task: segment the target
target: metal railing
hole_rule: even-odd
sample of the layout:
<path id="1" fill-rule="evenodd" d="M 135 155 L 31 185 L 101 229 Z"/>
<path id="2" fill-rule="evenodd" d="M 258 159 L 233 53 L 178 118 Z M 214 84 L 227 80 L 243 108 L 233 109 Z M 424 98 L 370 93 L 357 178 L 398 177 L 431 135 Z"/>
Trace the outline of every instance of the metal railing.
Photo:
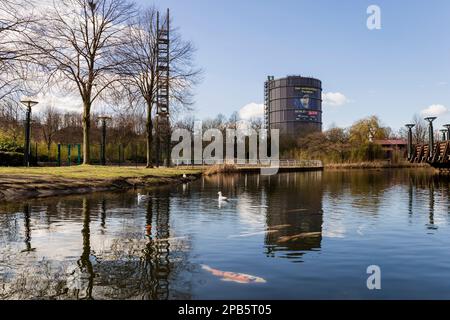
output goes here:
<path id="1" fill-rule="evenodd" d="M 202 166 L 219 165 L 228 164 L 233 165 L 237 167 L 268 167 L 272 166 L 283 167 L 288 167 L 311 168 L 323 168 L 323 162 L 320 160 L 289 160 L 291 159 L 273 160 L 269 162 L 257 160 L 258 161 L 250 161 L 247 159 L 234 159 L 234 161 L 228 160 L 222 161 L 218 161 L 212 164 L 207 162 L 203 160 L 201 164 L 199 163 L 195 164 L 190 160 L 184 159 L 179 159 L 177 160 L 173 160 L 173 165 L 178 166 Z"/>

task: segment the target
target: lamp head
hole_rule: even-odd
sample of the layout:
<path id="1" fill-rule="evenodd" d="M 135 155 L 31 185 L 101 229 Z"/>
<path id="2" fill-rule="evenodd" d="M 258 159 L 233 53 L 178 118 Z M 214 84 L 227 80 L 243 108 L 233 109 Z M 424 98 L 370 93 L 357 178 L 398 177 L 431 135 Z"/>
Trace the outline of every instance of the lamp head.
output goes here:
<path id="1" fill-rule="evenodd" d="M 446 124 L 442 126 L 446 128 L 449 129 L 450 129 L 450 124 Z"/>
<path id="2" fill-rule="evenodd" d="M 100 115 L 99 117 L 98 115 L 98 120 L 103 120 L 105 121 L 113 119 L 109 116 L 105 115 Z"/>
<path id="3" fill-rule="evenodd" d="M 32 107 L 38 104 L 38 102 L 34 100 L 30 97 L 23 97 L 20 102 L 24 105 L 28 107 Z"/>
<path id="4" fill-rule="evenodd" d="M 425 119 L 425 120 L 431 123 L 432 122 L 438 118 L 436 117 L 428 117 L 426 118 Z"/>
<path id="5" fill-rule="evenodd" d="M 408 124 L 404 125 L 409 129 L 413 129 L 411 128 L 415 127 L 415 124 Z"/>

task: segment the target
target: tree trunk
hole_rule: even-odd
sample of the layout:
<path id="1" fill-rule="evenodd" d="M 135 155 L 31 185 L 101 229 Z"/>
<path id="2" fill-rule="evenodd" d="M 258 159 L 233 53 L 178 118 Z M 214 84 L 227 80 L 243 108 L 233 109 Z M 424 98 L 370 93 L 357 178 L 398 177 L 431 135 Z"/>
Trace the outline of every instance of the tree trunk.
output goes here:
<path id="1" fill-rule="evenodd" d="M 90 103 L 84 103 L 84 113 L 82 121 L 83 121 L 83 164 L 89 164 L 91 163 L 90 154 Z"/>
<path id="2" fill-rule="evenodd" d="M 147 137 L 147 168 L 153 168 L 152 157 L 152 151 L 153 135 L 152 137 L 153 126 L 151 114 L 152 107 L 151 103 L 147 103 L 147 119 L 146 123 Z"/>

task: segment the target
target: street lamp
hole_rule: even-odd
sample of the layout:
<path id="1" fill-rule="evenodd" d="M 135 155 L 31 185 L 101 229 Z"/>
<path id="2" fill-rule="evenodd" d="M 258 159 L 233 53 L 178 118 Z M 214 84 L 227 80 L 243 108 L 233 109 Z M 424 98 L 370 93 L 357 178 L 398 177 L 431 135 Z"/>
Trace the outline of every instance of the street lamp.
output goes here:
<path id="1" fill-rule="evenodd" d="M 442 127 L 445 127 L 447 130 L 447 140 L 450 140 L 450 124 L 446 124 Z"/>
<path id="2" fill-rule="evenodd" d="M 443 141 L 447 140 L 446 136 L 447 137 L 446 133 L 447 135 L 447 129 L 442 129 L 438 131 L 441 133 L 442 133 L 442 141 Z"/>
<path id="3" fill-rule="evenodd" d="M 446 141 L 446 137 L 447 129 L 441 129 L 440 131 L 442 134 L 442 141 Z"/>
<path id="4" fill-rule="evenodd" d="M 106 122 L 109 120 L 111 120 L 111 117 L 104 115 L 103 116 L 99 116 L 98 118 L 101 122 L 102 126 L 102 132 L 101 151 L 101 163 L 102 165 L 106 165 Z"/>
<path id="5" fill-rule="evenodd" d="M 433 121 L 437 119 L 437 117 L 428 117 L 424 119 L 429 122 L 429 158 L 432 158 L 433 156 L 434 140 L 434 136 Z"/>
<path id="6" fill-rule="evenodd" d="M 20 102 L 27 108 L 26 113 L 25 134 L 25 140 L 24 161 L 24 165 L 27 167 L 31 166 L 30 165 L 30 147 L 31 125 L 31 108 L 39 103 L 35 101 L 28 97 L 24 97 Z"/>
<path id="7" fill-rule="evenodd" d="M 405 126 L 407 127 L 408 131 L 408 160 L 411 160 L 413 155 L 412 137 L 412 128 L 416 127 L 415 126 L 415 124 L 406 124 Z"/>

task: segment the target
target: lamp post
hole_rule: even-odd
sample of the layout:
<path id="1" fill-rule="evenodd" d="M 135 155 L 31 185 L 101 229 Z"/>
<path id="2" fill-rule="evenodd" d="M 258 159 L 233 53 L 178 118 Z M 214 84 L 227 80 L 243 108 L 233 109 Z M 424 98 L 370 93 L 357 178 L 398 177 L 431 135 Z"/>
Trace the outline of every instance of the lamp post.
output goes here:
<path id="1" fill-rule="evenodd" d="M 442 141 L 446 141 L 446 137 L 447 129 L 441 129 L 440 131 L 442 134 Z"/>
<path id="2" fill-rule="evenodd" d="M 446 124 L 442 127 L 445 127 L 447 130 L 447 140 L 450 140 L 450 124 Z"/>
<path id="3" fill-rule="evenodd" d="M 437 119 L 437 117 L 428 117 L 424 119 L 429 122 L 429 158 L 432 158 L 433 156 L 434 138 L 434 132 L 433 125 L 433 121 Z"/>
<path id="4" fill-rule="evenodd" d="M 406 124 L 405 126 L 407 127 L 408 131 L 408 142 L 407 140 L 408 146 L 407 145 L 408 153 L 408 160 L 411 160 L 413 155 L 413 151 L 412 140 L 413 137 L 412 132 L 412 128 L 415 127 L 415 124 Z"/>
<path id="5" fill-rule="evenodd" d="M 102 128 L 102 132 L 101 151 L 101 163 L 102 165 L 106 165 L 106 122 L 109 120 L 111 120 L 111 117 L 104 115 L 103 116 L 99 116 L 98 118 L 101 122 Z"/>
<path id="6" fill-rule="evenodd" d="M 31 166 L 30 165 L 30 149 L 31 127 L 31 113 L 32 107 L 38 104 L 39 103 L 27 97 L 24 97 L 20 102 L 27 108 L 26 112 L 25 133 L 25 140 L 24 161 L 24 165 L 27 167 Z"/>

